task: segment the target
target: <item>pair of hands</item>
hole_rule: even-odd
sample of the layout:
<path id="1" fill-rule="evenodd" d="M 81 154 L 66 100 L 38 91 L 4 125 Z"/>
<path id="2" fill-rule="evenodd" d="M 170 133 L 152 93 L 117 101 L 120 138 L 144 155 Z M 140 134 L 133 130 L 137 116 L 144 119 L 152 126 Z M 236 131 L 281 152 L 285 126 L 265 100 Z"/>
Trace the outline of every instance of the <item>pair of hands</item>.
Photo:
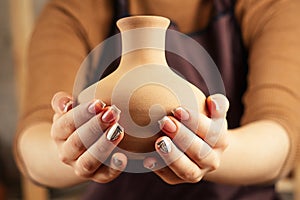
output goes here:
<path id="1" fill-rule="evenodd" d="M 127 164 L 127 157 L 122 153 L 114 151 L 115 147 L 119 144 L 124 136 L 124 131 L 118 123 L 120 112 L 115 106 L 106 106 L 101 100 L 94 100 L 86 104 L 81 104 L 73 108 L 73 102 L 71 96 L 63 92 L 59 92 L 52 98 L 52 107 L 55 112 L 51 131 L 51 135 L 57 146 L 60 158 L 62 162 L 72 167 L 77 176 L 102 183 L 110 182 L 117 177 L 125 168 Z M 161 179 L 170 184 L 189 183 L 199 182 L 206 173 L 217 169 L 220 164 L 221 156 L 228 145 L 227 127 L 226 114 L 229 107 L 229 103 L 226 97 L 219 94 L 215 94 L 206 99 L 209 116 L 191 111 L 180 107 L 175 109 L 172 116 L 166 116 L 158 122 L 165 135 L 157 139 L 155 146 L 157 152 L 160 158 L 152 157 L 148 157 L 144 159 L 144 167 L 148 168 L 158 175 Z M 190 141 L 187 147 L 186 141 Z M 105 163 L 101 161 L 107 161 L 111 163 Z"/>

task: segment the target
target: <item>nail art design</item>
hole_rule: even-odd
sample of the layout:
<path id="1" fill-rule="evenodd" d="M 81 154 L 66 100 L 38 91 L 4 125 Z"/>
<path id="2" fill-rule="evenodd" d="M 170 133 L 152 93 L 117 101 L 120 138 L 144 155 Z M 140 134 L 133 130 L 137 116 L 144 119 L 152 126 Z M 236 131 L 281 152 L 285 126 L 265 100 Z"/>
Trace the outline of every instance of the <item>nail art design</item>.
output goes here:
<path id="1" fill-rule="evenodd" d="M 157 164 L 158 163 L 154 162 L 148 166 L 148 169 L 152 169 L 151 170 L 155 168 L 157 165 Z"/>
<path id="2" fill-rule="evenodd" d="M 88 110 L 91 114 L 93 114 L 97 113 L 97 110 L 102 109 L 107 105 L 102 101 L 98 99 L 96 100 L 92 103 L 89 105 Z"/>
<path id="3" fill-rule="evenodd" d="M 102 119 L 103 122 L 109 123 L 116 119 L 119 114 L 120 116 L 121 110 L 119 110 L 115 105 L 111 105 L 113 106 L 109 107 L 109 109 L 103 114 Z"/>
<path id="4" fill-rule="evenodd" d="M 158 143 L 157 144 L 157 145 L 160 151 L 166 154 L 170 152 L 171 151 L 171 147 L 170 143 L 165 141 L 166 140 L 162 140 Z"/>
<path id="5" fill-rule="evenodd" d="M 119 168 L 120 167 L 122 166 L 123 162 L 115 156 L 114 155 L 112 159 L 114 159 L 112 161 L 115 166 Z"/>
<path id="6" fill-rule="evenodd" d="M 109 141 L 113 141 L 117 139 L 118 139 L 119 135 L 123 132 L 124 132 L 124 128 L 117 123 L 115 124 L 108 130 L 107 134 L 107 138 Z"/>

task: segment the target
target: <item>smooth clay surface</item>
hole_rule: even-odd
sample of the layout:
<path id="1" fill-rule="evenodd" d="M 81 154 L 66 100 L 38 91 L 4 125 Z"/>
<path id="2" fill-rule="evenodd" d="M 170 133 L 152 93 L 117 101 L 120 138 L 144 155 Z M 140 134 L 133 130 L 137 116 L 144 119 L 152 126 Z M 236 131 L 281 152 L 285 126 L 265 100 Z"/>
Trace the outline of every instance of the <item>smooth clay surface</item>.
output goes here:
<path id="1" fill-rule="evenodd" d="M 140 44 L 141 48 L 130 51 L 128 47 L 136 40 L 123 41 L 123 34 L 122 36 L 122 49 L 127 49 L 125 54 L 123 54 L 118 69 L 103 79 L 81 92 L 78 98 L 79 103 L 87 102 L 95 98 L 100 99 L 108 105 L 116 105 L 121 111 L 121 117 L 119 123 L 125 128 L 125 136 L 119 146 L 120 149 L 125 151 L 130 159 L 141 159 L 145 157 L 147 152 L 151 152 L 155 151 L 154 144 L 155 140 L 164 133 L 159 131 L 158 121 L 165 115 L 171 115 L 171 111 L 179 106 L 183 106 L 201 113 L 206 113 L 205 102 L 205 96 L 200 90 L 173 72 L 169 67 L 166 62 L 164 49 L 160 48 L 165 44 L 159 44 L 159 48 L 155 48 L 151 43 L 151 48 L 144 48 L 146 44 Z M 122 34 L 122 30 L 128 30 L 148 27 L 155 28 L 159 29 L 158 34 L 142 34 L 138 31 L 129 34 L 136 34 L 130 38 L 140 38 L 144 36 L 146 41 L 157 40 L 157 36 L 161 42 L 165 42 L 165 31 L 169 24 L 169 20 L 163 17 L 141 16 L 135 16 L 133 17 L 123 18 L 118 24 Z M 133 44 L 136 48 L 139 44 Z M 139 153 L 133 154 L 129 152 Z M 147 31 L 146 28 L 143 32 Z"/>

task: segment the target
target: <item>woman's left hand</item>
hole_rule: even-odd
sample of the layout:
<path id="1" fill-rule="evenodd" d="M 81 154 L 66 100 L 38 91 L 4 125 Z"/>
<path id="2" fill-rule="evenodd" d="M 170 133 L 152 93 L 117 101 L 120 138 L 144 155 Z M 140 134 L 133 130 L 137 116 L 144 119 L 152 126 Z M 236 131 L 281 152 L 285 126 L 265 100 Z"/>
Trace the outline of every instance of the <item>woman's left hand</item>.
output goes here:
<path id="1" fill-rule="evenodd" d="M 159 121 L 161 130 L 167 135 L 157 139 L 155 146 L 156 150 L 162 159 L 153 157 L 149 157 L 144 160 L 144 166 L 153 171 L 166 182 L 170 184 L 189 183 L 195 183 L 200 181 L 206 173 L 216 170 L 220 166 L 221 155 L 228 146 L 227 125 L 226 115 L 229 107 L 229 103 L 226 97 L 220 94 L 215 94 L 207 98 L 206 102 L 209 112 L 209 116 L 179 107 L 173 111 L 173 116 L 167 116 Z"/>

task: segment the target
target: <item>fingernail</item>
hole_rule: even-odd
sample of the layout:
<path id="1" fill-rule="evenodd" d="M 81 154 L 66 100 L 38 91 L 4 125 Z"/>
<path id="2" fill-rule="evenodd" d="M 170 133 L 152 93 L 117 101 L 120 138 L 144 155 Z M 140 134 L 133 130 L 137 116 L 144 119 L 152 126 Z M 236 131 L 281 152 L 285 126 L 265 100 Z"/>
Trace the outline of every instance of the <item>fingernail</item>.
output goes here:
<path id="1" fill-rule="evenodd" d="M 109 123 L 113 121 L 117 118 L 118 114 L 119 116 L 121 112 L 115 105 L 113 105 L 103 114 L 102 119 L 102 121 L 106 123 Z"/>
<path id="2" fill-rule="evenodd" d="M 151 163 L 149 163 L 146 167 L 151 170 L 155 168 L 157 165 L 157 163 L 155 162 Z"/>
<path id="3" fill-rule="evenodd" d="M 173 115 L 177 118 L 181 120 L 188 120 L 190 116 L 188 112 L 188 111 L 181 107 L 179 107 L 171 111 Z"/>
<path id="4" fill-rule="evenodd" d="M 88 110 L 91 114 L 95 114 L 100 112 L 106 105 L 104 102 L 98 99 L 96 100 L 92 103 L 89 105 Z"/>
<path id="5" fill-rule="evenodd" d="M 163 139 L 161 141 L 157 143 L 157 145 L 158 147 L 161 152 L 166 154 L 170 152 L 171 150 L 171 144 Z"/>
<path id="6" fill-rule="evenodd" d="M 63 112 L 65 112 L 69 109 L 68 108 L 70 109 L 70 101 L 72 105 L 72 103 L 73 103 L 70 98 L 66 97 L 63 97 L 58 100 L 58 105 L 59 109 Z"/>
<path id="7" fill-rule="evenodd" d="M 164 130 L 171 133 L 176 132 L 177 128 L 173 121 L 169 118 L 169 117 L 165 116 L 160 120 L 159 119 L 158 123 L 160 127 L 160 129 Z"/>
<path id="8" fill-rule="evenodd" d="M 220 106 L 217 100 L 212 98 L 211 99 L 212 103 L 214 104 L 215 108 L 216 111 L 220 111 Z"/>
<path id="9" fill-rule="evenodd" d="M 121 160 L 116 156 L 115 155 L 112 157 L 112 161 L 114 165 L 118 168 L 120 168 L 123 164 L 122 160 Z"/>
<path id="10" fill-rule="evenodd" d="M 63 111 L 65 113 L 72 109 L 73 103 L 74 102 L 70 100 L 70 101 L 66 103 L 64 108 Z"/>
<path id="11" fill-rule="evenodd" d="M 124 132 L 124 128 L 117 123 L 115 124 L 111 127 L 107 133 L 107 136 L 106 136 L 109 141 L 113 141 L 118 139 L 121 133 Z"/>

